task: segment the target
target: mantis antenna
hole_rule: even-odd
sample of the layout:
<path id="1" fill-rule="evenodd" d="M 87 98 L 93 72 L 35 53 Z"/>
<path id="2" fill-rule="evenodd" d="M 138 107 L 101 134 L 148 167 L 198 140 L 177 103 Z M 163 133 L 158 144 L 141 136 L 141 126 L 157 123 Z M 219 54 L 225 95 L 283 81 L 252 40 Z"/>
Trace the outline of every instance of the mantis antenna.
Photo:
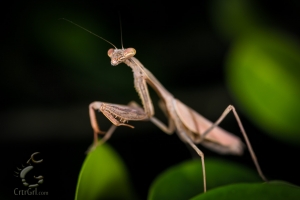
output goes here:
<path id="1" fill-rule="evenodd" d="M 122 29 L 122 25 L 121 16 L 120 12 L 118 12 L 119 18 L 120 29 L 121 37 L 121 43 L 122 49 L 124 49 L 123 44 L 123 39 L 122 34 L 123 36 Z"/>
<path id="2" fill-rule="evenodd" d="M 83 27 L 69 20 L 64 18 L 60 18 L 59 20 L 64 20 L 82 29 L 88 32 L 101 39 L 112 45 L 116 50 L 118 48 L 113 44 L 107 40 L 94 33 Z M 122 34 L 121 36 L 121 42 L 122 40 Z M 123 47 L 123 42 L 122 44 L 122 49 Z M 122 28 L 121 31 L 122 33 Z"/>

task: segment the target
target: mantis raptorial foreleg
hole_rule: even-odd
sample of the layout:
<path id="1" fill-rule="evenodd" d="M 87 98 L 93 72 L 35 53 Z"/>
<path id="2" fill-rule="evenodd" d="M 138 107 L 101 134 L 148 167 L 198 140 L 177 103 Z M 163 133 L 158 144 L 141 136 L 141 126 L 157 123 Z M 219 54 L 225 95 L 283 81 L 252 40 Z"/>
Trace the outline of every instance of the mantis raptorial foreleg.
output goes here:
<path id="1" fill-rule="evenodd" d="M 131 128 L 135 128 L 133 126 L 125 123 L 129 121 L 135 121 L 150 120 L 157 126 L 165 132 L 169 134 L 173 133 L 175 128 L 173 121 L 169 117 L 169 126 L 167 126 L 161 122 L 161 121 L 154 117 L 152 117 L 149 119 L 147 115 L 143 110 L 136 102 L 132 101 L 127 105 L 123 105 L 107 103 L 95 101 L 89 105 L 90 120 L 94 133 L 94 144 L 90 147 L 88 151 L 93 150 L 97 146 L 101 145 L 109 139 L 115 130 L 117 126 L 127 126 Z M 95 111 L 97 110 L 101 112 L 114 124 L 110 128 L 106 133 L 100 130 L 99 126 L 97 121 Z M 98 134 L 106 134 L 99 142 L 98 140 Z M 161 107 L 165 114 L 167 114 L 165 109 L 164 104 L 160 103 L 160 107 Z"/>
<path id="2" fill-rule="evenodd" d="M 107 103 L 96 101 L 89 105 L 89 112 L 91 125 L 93 129 L 94 133 L 94 143 L 93 147 L 98 145 L 98 134 L 103 134 L 106 132 L 101 131 L 97 122 L 95 111 L 96 110 L 100 111 L 101 112 L 116 126 L 127 126 L 131 128 L 135 128 L 131 125 L 125 123 L 131 121 L 135 121 L 144 120 L 148 119 L 148 117 L 142 109 L 130 103 L 129 105 L 123 105 Z M 109 132 L 109 137 L 113 132 L 114 130 Z"/>

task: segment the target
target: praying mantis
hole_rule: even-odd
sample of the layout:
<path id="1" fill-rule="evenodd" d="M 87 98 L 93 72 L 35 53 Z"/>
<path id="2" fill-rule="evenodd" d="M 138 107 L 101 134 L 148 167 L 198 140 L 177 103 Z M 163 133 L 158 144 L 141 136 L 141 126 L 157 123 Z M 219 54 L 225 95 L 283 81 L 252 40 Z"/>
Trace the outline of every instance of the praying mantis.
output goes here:
<path id="1" fill-rule="evenodd" d="M 249 151 L 258 173 L 263 180 L 268 182 L 260 167 L 249 140 L 234 106 L 230 105 L 226 108 L 215 124 L 208 120 L 173 96 L 155 77 L 148 69 L 144 67 L 140 61 L 134 57 L 137 51 L 133 48 L 125 48 L 119 49 L 114 45 L 108 41 L 71 21 L 63 19 L 93 34 L 115 47 L 108 50 L 108 55 L 111 60 L 111 65 L 116 66 L 123 63 L 132 69 L 134 81 L 134 86 L 142 102 L 142 108 L 135 102 L 131 102 L 127 105 L 123 105 L 97 101 L 93 102 L 89 105 L 89 113 L 91 125 L 94 133 L 94 142 L 90 150 L 92 150 L 109 139 L 115 130 L 117 126 L 126 126 L 131 128 L 135 128 L 127 122 L 132 121 L 142 121 L 149 120 L 164 132 L 168 134 L 172 134 L 176 132 L 180 139 L 185 143 L 191 146 L 200 157 L 202 164 L 203 182 L 204 192 L 206 192 L 206 177 L 204 155 L 202 151 L 195 144 L 200 144 L 220 154 L 226 154 L 241 155 L 244 149 L 244 145 L 240 138 L 226 131 L 218 126 L 227 115 L 232 111 L 244 138 Z M 159 104 L 160 108 L 168 119 L 168 126 L 154 116 L 154 107 L 148 91 L 148 85 L 150 85 L 158 95 L 160 99 Z M 99 111 L 103 113 L 106 118 L 113 124 L 106 133 L 101 130 L 97 121 L 95 111 Z M 102 139 L 98 142 L 98 134 L 105 134 Z"/>

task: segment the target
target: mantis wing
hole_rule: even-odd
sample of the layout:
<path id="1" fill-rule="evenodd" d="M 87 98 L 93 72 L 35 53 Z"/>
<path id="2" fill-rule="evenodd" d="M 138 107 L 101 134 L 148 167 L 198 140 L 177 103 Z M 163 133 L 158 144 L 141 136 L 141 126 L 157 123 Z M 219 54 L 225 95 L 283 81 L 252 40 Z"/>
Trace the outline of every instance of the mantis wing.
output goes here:
<path id="1" fill-rule="evenodd" d="M 230 133 L 219 127 L 215 127 L 206 135 L 204 140 L 202 140 L 201 144 L 206 147 L 219 153 L 224 154 L 235 154 L 240 155 L 243 153 L 243 149 L 244 145 L 238 137 Z M 195 111 L 184 104 L 180 100 L 175 99 L 175 106 L 176 112 L 182 122 L 190 131 L 198 135 L 194 142 L 197 143 L 198 138 L 198 143 L 201 138 L 201 134 L 202 134 L 214 124 L 205 118 Z"/>

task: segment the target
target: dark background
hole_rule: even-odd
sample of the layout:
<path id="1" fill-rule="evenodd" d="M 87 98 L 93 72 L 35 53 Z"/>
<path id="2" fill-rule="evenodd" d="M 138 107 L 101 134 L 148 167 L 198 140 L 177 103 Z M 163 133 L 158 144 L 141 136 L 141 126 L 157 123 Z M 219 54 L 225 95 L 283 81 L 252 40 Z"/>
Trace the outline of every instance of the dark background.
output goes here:
<path id="1" fill-rule="evenodd" d="M 58 19 L 63 17 L 73 21 L 98 34 L 120 47 L 119 11 L 122 23 L 124 47 L 134 47 L 137 51 L 137 57 L 158 79 L 176 97 L 212 121 L 216 120 L 229 103 L 235 105 L 226 85 L 224 71 L 224 59 L 230 47 L 230 41 L 223 38 L 216 30 L 212 21 L 212 1 L 199 1 L 195 4 L 187 1 L 177 4 L 173 2 L 153 2 L 149 3 L 131 2 L 65 2 L 45 1 L 41 3 L 24 2 L 10 2 L 1 9 L 1 106 L 1 127 L 0 131 L 1 169 L 2 174 L 0 196 L 9 199 L 24 199 L 13 195 L 14 187 L 22 188 L 21 181 L 13 176 L 13 171 L 27 161 L 32 153 L 41 152 L 40 157 L 44 159 L 43 166 L 39 168 L 45 177 L 45 183 L 38 188 L 43 191 L 48 191 L 49 195 L 39 199 L 73 199 L 75 192 L 78 175 L 85 157 L 84 153 L 93 140 L 92 130 L 89 123 L 88 106 L 94 100 L 123 104 L 127 104 L 130 100 L 140 101 L 134 89 L 131 70 L 123 64 L 113 68 L 106 54 L 111 45 L 64 21 Z M 189 151 L 176 135 L 168 136 L 149 122 L 131 122 L 136 128 L 132 130 L 126 127 L 120 127 L 108 142 L 120 155 L 128 168 L 133 184 L 141 199 L 146 199 L 149 186 L 158 174 L 169 167 L 192 157 Z M 292 146 L 272 138 L 255 126 L 245 117 L 240 109 L 236 106 L 262 168 L 268 178 L 288 181 L 299 185 L 299 164 L 297 164 L 299 147 Z M 299 28 L 299 3 L 295 1 L 281 2 L 264 0 L 254 2 L 258 10 L 263 13 L 267 20 L 278 28 L 298 37 L 300 33 Z M 201 147 L 206 157 L 218 157 L 238 162 L 255 169 L 247 150 L 243 157 L 221 156 Z M 222 124 L 222 127 L 241 136 L 234 118 L 230 114 Z M 99 113 L 99 121 L 103 130 L 107 130 L 111 123 Z M 156 107 L 157 116 L 165 122 L 167 121 Z M 157 96 L 151 91 L 154 104 L 159 100 Z"/>

